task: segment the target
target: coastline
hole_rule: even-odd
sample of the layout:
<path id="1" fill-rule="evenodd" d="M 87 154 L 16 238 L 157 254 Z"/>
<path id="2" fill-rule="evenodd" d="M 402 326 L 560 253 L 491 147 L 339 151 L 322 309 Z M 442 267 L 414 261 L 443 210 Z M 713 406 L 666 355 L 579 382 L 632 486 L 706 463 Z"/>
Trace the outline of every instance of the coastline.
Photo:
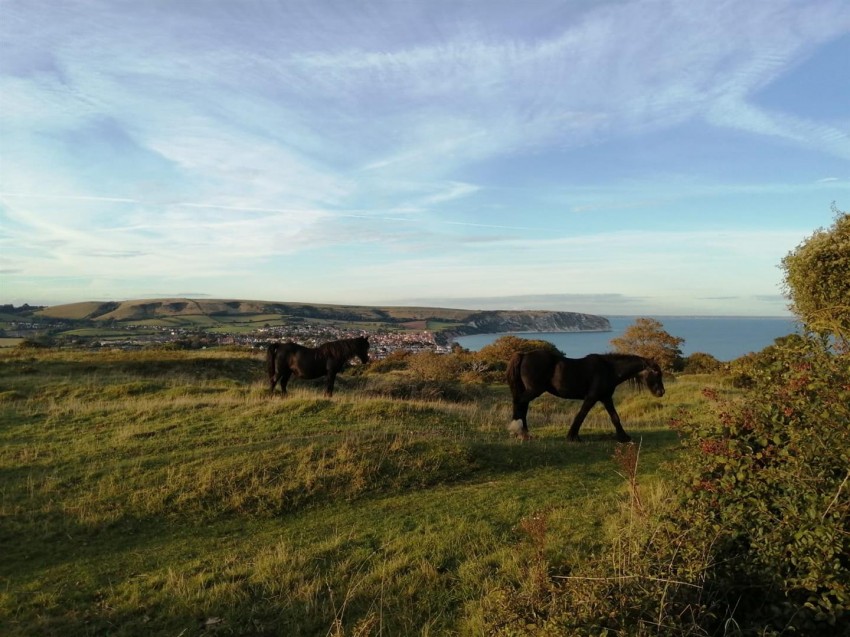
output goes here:
<path id="1" fill-rule="evenodd" d="M 449 330 L 441 332 L 431 332 L 436 342 L 448 345 L 456 343 L 457 339 L 475 336 L 493 336 L 497 338 L 502 336 L 511 335 L 538 334 L 570 334 L 593 333 L 609 333 L 615 331 L 610 326 L 605 329 L 598 328 L 594 329 L 556 329 L 536 330 L 526 329 L 516 330 L 512 329 L 501 331 L 465 331 Z"/>
<path id="2" fill-rule="evenodd" d="M 662 323 L 665 330 L 672 335 L 684 339 L 681 349 L 684 357 L 697 352 L 710 354 L 721 361 L 729 361 L 771 345 L 775 339 L 798 331 L 799 326 L 795 318 L 769 317 L 725 317 L 657 317 Z M 611 351 L 610 340 L 622 334 L 637 316 L 610 317 L 611 330 L 519 330 L 461 335 L 451 341 L 474 352 L 507 333 L 550 341 L 569 357 L 580 357 L 590 353 L 602 353 Z"/>

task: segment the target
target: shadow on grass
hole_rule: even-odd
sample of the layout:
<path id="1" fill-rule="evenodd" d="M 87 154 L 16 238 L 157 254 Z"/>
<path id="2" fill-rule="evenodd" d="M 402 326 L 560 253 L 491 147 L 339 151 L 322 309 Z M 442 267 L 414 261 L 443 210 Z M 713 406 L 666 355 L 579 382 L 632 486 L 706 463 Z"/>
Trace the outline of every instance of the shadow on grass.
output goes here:
<path id="1" fill-rule="evenodd" d="M 513 440 L 480 442 L 471 442 L 470 449 L 476 462 L 483 471 L 492 474 L 501 474 L 536 469 L 540 466 L 579 470 L 611 459 L 616 448 L 623 443 L 617 442 L 612 434 L 600 433 L 584 434 L 580 443 L 568 442 L 565 436 L 540 438 L 522 443 Z M 634 444 L 640 443 L 642 456 L 661 456 L 670 457 L 677 438 L 675 432 L 668 430 L 633 431 Z"/>

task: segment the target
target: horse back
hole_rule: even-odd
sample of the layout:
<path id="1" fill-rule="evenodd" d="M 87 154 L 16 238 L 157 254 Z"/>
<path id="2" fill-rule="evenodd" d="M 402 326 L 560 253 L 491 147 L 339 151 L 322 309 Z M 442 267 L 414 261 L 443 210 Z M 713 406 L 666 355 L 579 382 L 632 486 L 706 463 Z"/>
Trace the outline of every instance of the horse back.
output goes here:
<path id="1" fill-rule="evenodd" d="M 267 353 L 267 360 L 269 364 L 269 369 L 272 373 L 275 367 L 279 368 L 284 367 L 288 367 L 291 365 L 292 357 L 298 354 L 299 351 L 306 348 L 292 342 L 274 343 L 269 345 Z"/>
<path id="2" fill-rule="evenodd" d="M 515 366 L 514 374 L 519 381 L 518 385 L 535 393 L 549 391 L 553 384 L 553 380 L 558 367 L 565 357 L 548 350 L 534 350 L 529 352 L 518 354 L 512 360 Z"/>
<path id="3" fill-rule="evenodd" d="M 589 393 L 591 385 L 591 377 L 587 375 L 584 359 L 574 359 L 563 357 L 553 369 L 551 380 L 552 393 L 567 399 L 582 399 Z"/>
<path id="4" fill-rule="evenodd" d="M 602 355 L 593 354 L 577 359 L 563 357 L 555 367 L 552 378 L 553 393 L 563 398 L 572 399 L 583 399 L 588 397 L 605 398 L 612 395 L 617 383 L 615 371 L 609 362 Z"/>

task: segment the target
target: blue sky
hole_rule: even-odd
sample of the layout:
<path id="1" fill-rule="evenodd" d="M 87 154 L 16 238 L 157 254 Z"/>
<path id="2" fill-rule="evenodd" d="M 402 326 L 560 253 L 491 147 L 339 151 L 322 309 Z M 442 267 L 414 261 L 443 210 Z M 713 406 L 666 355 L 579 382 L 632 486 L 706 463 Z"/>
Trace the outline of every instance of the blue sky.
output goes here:
<path id="1" fill-rule="evenodd" d="M 87 1 L 0 0 L 0 300 L 18 304 L 176 296 L 363 304 L 415 304 L 475 308 L 561 309 L 605 314 L 785 315 L 779 260 L 815 229 L 832 224 L 831 202 L 850 209 L 850 4 L 844 0 L 701 1 L 481 0 Z"/>

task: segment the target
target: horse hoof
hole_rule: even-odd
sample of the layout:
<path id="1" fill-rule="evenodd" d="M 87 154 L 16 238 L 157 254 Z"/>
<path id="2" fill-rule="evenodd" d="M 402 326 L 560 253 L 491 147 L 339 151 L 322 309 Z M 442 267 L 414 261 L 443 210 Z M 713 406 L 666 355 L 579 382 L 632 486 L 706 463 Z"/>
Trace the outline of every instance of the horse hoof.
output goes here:
<path id="1" fill-rule="evenodd" d="M 577 435 L 573 436 L 568 436 L 567 441 L 573 443 L 578 443 L 582 442 L 582 439 Z"/>
<path id="2" fill-rule="evenodd" d="M 517 419 L 512 421 L 507 428 L 510 433 L 517 437 L 520 437 L 526 440 L 529 436 L 527 430 L 524 428 L 522 420 Z"/>

